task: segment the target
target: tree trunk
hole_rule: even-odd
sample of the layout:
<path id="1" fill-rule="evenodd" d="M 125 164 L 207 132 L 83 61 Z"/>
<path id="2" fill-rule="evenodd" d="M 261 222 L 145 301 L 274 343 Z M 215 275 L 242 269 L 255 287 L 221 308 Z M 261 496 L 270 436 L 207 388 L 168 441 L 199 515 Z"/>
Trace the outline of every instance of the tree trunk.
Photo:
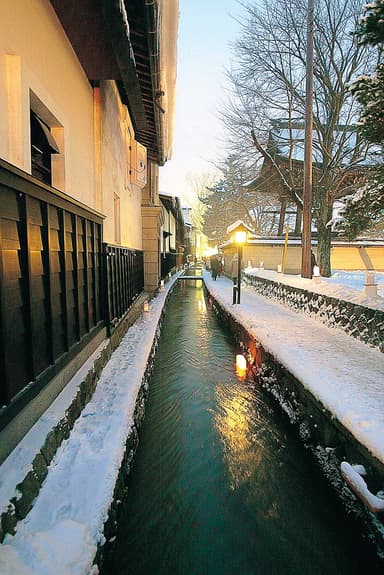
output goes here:
<path id="1" fill-rule="evenodd" d="M 296 236 L 300 236 L 301 232 L 302 224 L 302 214 L 303 216 L 302 208 L 298 206 L 297 205 L 297 209 L 295 223 L 294 235 Z"/>
<path id="2" fill-rule="evenodd" d="M 324 200 L 319 210 L 319 215 L 317 220 L 318 238 L 317 260 L 320 270 L 321 277 L 331 277 L 331 264 L 330 260 L 331 252 L 331 227 L 326 224 L 331 220 L 332 214 L 332 207 L 329 207 Z"/>

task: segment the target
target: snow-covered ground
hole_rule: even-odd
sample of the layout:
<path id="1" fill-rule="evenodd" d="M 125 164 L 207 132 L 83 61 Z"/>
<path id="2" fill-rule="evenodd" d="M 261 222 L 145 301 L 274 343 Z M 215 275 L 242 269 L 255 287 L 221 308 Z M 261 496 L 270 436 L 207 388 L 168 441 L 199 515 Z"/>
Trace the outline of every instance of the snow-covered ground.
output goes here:
<path id="1" fill-rule="evenodd" d="M 97 567 L 92 564 L 97 545 L 103 540 L 103 528 L 122 456 L 126 437 L 131 427 L 134 405 L 167 291 L 174 279 L 151 301 L 150 308 L 129 330 L 103 372 L 95 393 L 76 423 L 69 438 L 61 445 L 53 461 L 34 506 L 27 517 L 18 523 L 16 536 L 7 535 L 0 549 L 0 575 L 96 575 Z M 208 273 L 204 272 L 206 284 L 217 300 L 224 306 L 250 331 L 255 333 L 263 346 L 311 391 L 346 428 L 380 460 L 384 463 L 384 355 L 338 331 L 330 329 L 312 319 L 295 313 L 281 304 L 260 297 L 253 290 L 243 289 L 241 305 L 232 305 L 232 282 L 223 276 L 214 282 Z M 0 504 L 4 505 L 8 492 L 1 501 L 1 483 L 6 465 L 17 466 L 26 463 L 17 460 L 17 449 L 0 469 Z M 314 282 L 295 277 L 292 281 L 311 286 Z M 335 289 L 329 282 L 322 282 L 322 289 Z M 33 428 L 23 441 L 33 441 Z"/>
<path id="2" fill-rule="evenodd" d="M 332 274 L 332 278 L 322 278 L 327 282 L 331 283 L 335 283 L 348 286 L 353 288 L 357 290 L 363 291 L 364 286 L 366 278 L 366 272 L 362 271 L 351 271 L 335 270 Z M 384 290 L 384 272 L 374 272 L 377 285 L 378 285 L 378 290 Z"/>
<path id="3" fill-rule="evenodd" d="M 362 271 L 352 271 L 335 270 L 330 278 L 319 277 L 317 281 L 303 278 L 299 275 L 293 275 L 277 273 L 276 271 L 256 268 L 246 268 L 245 272 L 250 275 L 257 275 L 261 277 L 311 291 L 352 302 L 353 303 L 370 307 L 375 309 L 384 310 L 384 272 L 375 272 L 375 281 L 377 284 L 377 297 L 373 298 L 366 295 L 364 288 L 366 277 L 366 272 Z"/>

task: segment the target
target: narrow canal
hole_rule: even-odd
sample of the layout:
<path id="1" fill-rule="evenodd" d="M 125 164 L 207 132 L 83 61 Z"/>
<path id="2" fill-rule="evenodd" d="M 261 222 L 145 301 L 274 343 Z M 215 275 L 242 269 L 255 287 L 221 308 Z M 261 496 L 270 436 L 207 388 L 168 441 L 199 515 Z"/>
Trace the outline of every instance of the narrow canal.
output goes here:
<path id="1" fill-rule="evenodd" d="M 128 484 L 128 495 L 118 533 L 116 550 L 102 574 L 139 575 L 311 575 L 381 573 L 373 555 L 363 544 L 333 493 L 323 481 L 318 470 L 283 416 L 266 393 L 253 382 L 242 379 L 235 371 L 235 347 L 204 297 L 203 289 L 192 283 L 185 282 L 175 289 L 168 306 L 150 390 L 145 419 L 140 432 L 140 442 Z"/>

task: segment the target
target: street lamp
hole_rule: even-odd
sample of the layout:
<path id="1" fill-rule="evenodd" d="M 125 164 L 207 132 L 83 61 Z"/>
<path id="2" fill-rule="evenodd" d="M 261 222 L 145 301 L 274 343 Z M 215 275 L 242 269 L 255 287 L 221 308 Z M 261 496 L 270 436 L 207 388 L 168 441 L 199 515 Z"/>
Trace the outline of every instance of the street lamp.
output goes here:
<path id="1" fill-rule="evenodd" d="M 249 227 L 240 220 L 227 227 L 227 233 L 232 235 L 232 241 L 236 244 L 237 248 L 237 285 L 233 287 L 233 304 L 240 304 L 241 282 L 241 264 L 243 248 L 247 240 L 247 236 L 248 232 L 252 231 Z"/>

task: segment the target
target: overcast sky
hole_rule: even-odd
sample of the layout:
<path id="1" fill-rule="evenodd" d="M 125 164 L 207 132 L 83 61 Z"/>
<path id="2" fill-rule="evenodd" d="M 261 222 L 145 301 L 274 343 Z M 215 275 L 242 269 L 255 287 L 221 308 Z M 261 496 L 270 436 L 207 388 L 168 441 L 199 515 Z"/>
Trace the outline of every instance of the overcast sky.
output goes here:
<path id="1" fill-rule="evenodd" d="M 242 11 L 236 0 L 180 0 L 177 83 L 177 95 L 175 125 L 175 135 L 172 158 L 160 171 L 160 190 L 181 197 L 184 204 L 188 197 L 188 187 L 187 180 L 188 174 L 198 174 L 202 172 L 212 171 L 211 161 L 216 159 L 222 155 L 220 150 L 223 138 L 223 128 L 217 116 L 220 103 L 224 98 L 225 71 L 230 59 L 230 43 L 234 41 L 238 35 L 240 26 L 234 17 Z"/>

